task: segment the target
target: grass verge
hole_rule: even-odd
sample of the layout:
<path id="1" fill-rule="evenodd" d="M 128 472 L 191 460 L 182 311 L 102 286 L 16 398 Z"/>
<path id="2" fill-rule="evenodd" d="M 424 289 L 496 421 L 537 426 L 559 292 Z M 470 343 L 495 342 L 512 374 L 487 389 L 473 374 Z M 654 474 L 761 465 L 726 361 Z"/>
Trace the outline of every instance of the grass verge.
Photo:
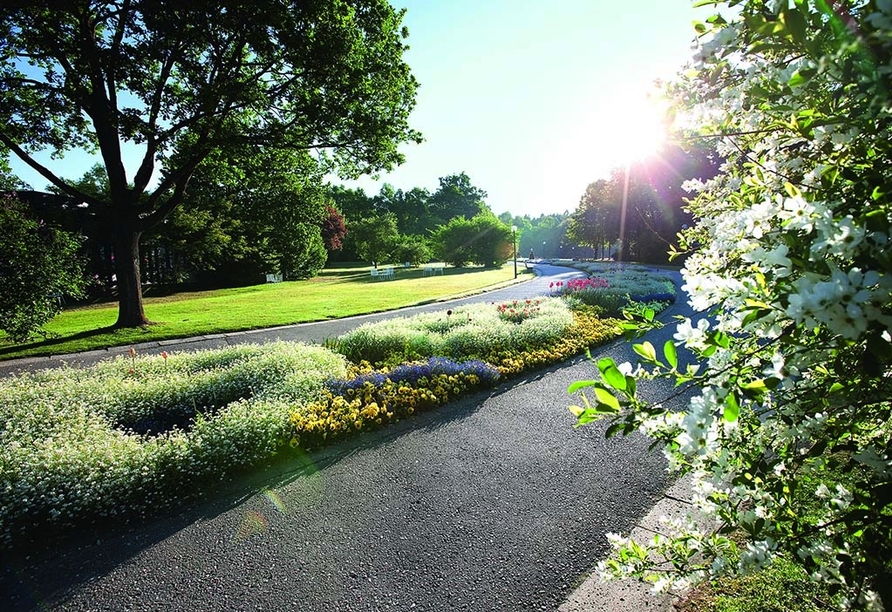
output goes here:
<path id="1" fill-rule="evenodd" d="M 326 269 L 317 277 L 306 280 L 209 291 L 181 293 L 152 297 L 150 289 L 145 300 L 146 315 L 154 323 L 141 329 L 111 329 L 117 317 L 117 304 L 105 303 L 65 310 L 45 327 L 52 337 L 44 340 L 15 345 L 0 331 L 0 360 L 24 357 L 65 354 L 138 343 L 249 330 L 346 317 L 388 310 L 470 294 L 513 282 L 513 264 L 494 269 L 474 268 L 445 268 L 443 275 L 425 276 L 422 269 L 399 269 L 393 280 L 372 280 L 369 266 L 355 266 Z M 519 280 L 527 280 L 533 272 L 524 270 Z"/>

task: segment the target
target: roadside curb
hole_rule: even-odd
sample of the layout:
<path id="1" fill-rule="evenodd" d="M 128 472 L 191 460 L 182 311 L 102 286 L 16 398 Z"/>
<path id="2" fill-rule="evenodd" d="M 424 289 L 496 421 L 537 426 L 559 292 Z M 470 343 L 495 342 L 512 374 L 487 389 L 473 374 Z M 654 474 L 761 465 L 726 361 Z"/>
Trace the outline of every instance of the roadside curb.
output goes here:
<path id="1" fill-rule="evenodd" d="M 644 610 L 651 612 L 674 612 L 678 596 L 654 593 L 650 585 L 636 580 L 628 580 L 603 582 L 597 572 L 593 570 L 559 608 L 557 612 L 637 612 Z M 661 531 L 661 517 L 681 518 L 688 514 L 696 514 L 696 509 L 690 501 L 691 477 L 685 476 L 677 481 L 664 492 L 661 498 L 631 531 L 630 537 L 638 542 L 650 540 L 654 534 Z"/>

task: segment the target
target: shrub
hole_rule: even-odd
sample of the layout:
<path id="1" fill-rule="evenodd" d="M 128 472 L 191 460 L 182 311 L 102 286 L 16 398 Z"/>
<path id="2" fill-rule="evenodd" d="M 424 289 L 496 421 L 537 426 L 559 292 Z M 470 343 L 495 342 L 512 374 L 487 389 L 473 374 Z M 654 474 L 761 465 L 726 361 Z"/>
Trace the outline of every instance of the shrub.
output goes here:
<path id="1" fill-rule="evenodd" d="M 75 235 L 50 227 L 42 221 L 32 218 L 24 204 L 9 196 L 0 197 L 0 258 L 0 328 L 15 342 L 24 342 L 62 310 L 59 296 L 67 295 L 80 298 L 86 286 L 82 263 L 77 254 L 79 242 Z"/>
<path id="2" fill-rule="evenodd" d="M 517 351 L 541 347 L 558 340 L 573 323 L 573 316 L 566 304 L 554 297 L 507 304 L 479 303 L 443 311 L 365 324 L 326 344 L 355 363 L 365 360 L 376 366 L 392 366 L 434 355 L 448 357 L 454 360 L 478 359 L 490 352 L 492 346 L 500 346 Z M 419 355 L 418 346 L 424 346 L 428 353 Z M 509 314 L 512 308 L 516 314 Z"/>
<path id="3" fill-rule="evenodd" d="M 121 358 L 81 370 L 63 369 L 10 377 L 0 381 L 0 453 L 0 535 L 6 544 L 35 533 L 51 534 L 56 530 L 104 517 L 132 518 L 166 507 L 191 494 L 204 483 L 271 457 L 290 440 L 289 416 L 292 405 L 307 403 L 323 393 L 327 379 L 347 375 L 343 358 L 320 347 L 275 342 L 264 346 L 250 345 L 181 355 Z M 152 415 L 152 405 L 163 415 L 190 404 L 213 406 L 213 410 L 197 410 L 187 429 L 173 429 L 159 436 L 142 436 L 117 423 L 124 405 L 140 415 Z"/>

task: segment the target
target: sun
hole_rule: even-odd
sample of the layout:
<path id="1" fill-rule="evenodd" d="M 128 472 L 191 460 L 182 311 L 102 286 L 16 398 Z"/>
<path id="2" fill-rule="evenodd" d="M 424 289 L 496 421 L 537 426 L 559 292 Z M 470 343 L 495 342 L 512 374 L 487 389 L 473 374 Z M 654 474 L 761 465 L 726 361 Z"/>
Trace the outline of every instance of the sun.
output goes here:
<path id="1" fill-rule="evenodd" d="M 606 95 L 593 111 L 594 131 L 600 135 L 598 157 L 614 168 L 624 167 L 633 162 L 644 160 L 658 152 L 667 141 L 667 128 L 665 120 L 665 109 L 654 95 L 646 91 L 619 91 Z"/>
<path id="2" fill-rule="evenodd" d="M 657 153 L 668 141 L 668 128 L 665 120 L 667 105 L 653 92 L 643 87 L 617 87 L 601 89 L 562 135 L 557 148 L 560 152 L 560 163 L 569 172 L 589 182 L 598 178 L 607 178 L 615 170 L 646 159 Z"/>

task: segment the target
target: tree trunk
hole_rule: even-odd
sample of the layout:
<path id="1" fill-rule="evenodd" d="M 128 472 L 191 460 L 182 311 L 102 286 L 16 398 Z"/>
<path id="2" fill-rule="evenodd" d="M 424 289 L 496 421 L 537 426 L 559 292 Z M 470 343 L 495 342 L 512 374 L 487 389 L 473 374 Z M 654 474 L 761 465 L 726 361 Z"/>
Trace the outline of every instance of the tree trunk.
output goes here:
<path id="1" fill-rule="evenodd" d="M 121 231 L 115 238 L 115 263 L 119 300 L 119 315 L 114 327 L 136 327 L 149 324 L 144 312 L 141 283 L 139 243 L 140 232 L 132 231 Z"/>

